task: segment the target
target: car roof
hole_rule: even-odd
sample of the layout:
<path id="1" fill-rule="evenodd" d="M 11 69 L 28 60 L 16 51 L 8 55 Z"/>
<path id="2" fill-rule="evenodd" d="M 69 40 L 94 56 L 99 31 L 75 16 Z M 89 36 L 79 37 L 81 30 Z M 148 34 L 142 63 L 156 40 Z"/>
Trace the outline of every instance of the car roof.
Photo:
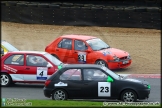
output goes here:
<path id="1" fill-rule="evenodd" d="M 64 35 L 59 37 L 70 38 L 82 40 L 87 40 L 96 38 L 98 37 L 84 35 Z"/>
<path id="2" fill-rule="evenodd" d="M 8 53 L 22 53 L 25 54 L 23 53 L 30 54 L 43 54 L 43 55 L 47 53 L 48 52 L 38 51 L 13 51 Z"/>
<path id="3" fill-rule="evenodd" d="M 92 64 L 66 64 L 68 65 L 64 65 L 63 67 L 68 68 L 101 68 L 101 66 L 100 65 Z"/>

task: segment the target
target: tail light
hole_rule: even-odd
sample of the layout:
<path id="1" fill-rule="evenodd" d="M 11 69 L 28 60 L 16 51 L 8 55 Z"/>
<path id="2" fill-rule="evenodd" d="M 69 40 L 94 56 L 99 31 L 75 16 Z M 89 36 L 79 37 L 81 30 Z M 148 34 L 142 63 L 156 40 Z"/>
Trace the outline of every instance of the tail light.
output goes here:
<path id="1" fill-rule="evenodd" d="M 45 87 L 47 87 L 51 81 L 50 80 L 46 80 L 45 83 Z"/>

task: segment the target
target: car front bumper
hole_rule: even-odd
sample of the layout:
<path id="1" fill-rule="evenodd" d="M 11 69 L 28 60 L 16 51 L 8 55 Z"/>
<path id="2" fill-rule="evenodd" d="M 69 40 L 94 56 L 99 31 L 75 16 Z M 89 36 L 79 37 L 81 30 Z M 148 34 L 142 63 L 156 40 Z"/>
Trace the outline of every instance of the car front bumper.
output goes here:
<path id="1" fill-rule="evenodd" d="M 132 61 L 131 59 L 127 60 L 125 60 L 129 62 L 125 64 L 123 64 L 124 60 L 120 61 L 109 61 L 107 62 L 109 70 L 110 69 L 118 69 L 125 68 L 131 65 Z"/>
<path id="2" fill-rule="evenodd" d="M 45 87 L 43 89 L 44 92 L 44 96 L 50 98 L 52 93 L 52 90 Z"/>
<path id="3" fill-rule="evenodd" d="M 142 90 L 138 90 L 138 97 L 139 101 L 141 99 L 148 99 L 150 94 L 150 89 L 146 89 Z"/>

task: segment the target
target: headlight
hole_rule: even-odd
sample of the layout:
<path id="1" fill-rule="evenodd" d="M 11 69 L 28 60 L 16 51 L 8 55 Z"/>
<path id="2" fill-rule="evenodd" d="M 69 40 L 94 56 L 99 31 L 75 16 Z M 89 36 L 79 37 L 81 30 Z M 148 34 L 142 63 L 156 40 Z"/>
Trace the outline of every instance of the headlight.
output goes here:
<path id="1" fill-rule="evenodd" d="M 151 88 L 150 85 L 144 84 L 145 87 L 149 89 Z"/>
<path id="2" fill-rule="evenodd" d="M 128 54 L 127 59 L 128 59 L 132 58 L 130 56 L 130 54 Z"/>
<path id="3" fill-rule="evenodd" d="M 119 61 L 120 60 L 117 56 L 113 56 L 114 61 Z"/>

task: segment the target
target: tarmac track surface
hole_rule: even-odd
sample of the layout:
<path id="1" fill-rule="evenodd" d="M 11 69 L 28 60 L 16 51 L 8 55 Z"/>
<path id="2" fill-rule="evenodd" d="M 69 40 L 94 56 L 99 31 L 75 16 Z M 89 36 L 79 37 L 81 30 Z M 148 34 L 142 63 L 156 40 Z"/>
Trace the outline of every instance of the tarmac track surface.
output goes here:
<path id="1" fill-rule="evenodd" d="M 22 98 L 29 99 L 37 99 L 48 100 L 50 99 L 51 101 L 51 98 L 46 98 L 43 93 L 43 89 L 44 85 L 42 84 L 22 84 L 18 83 L 14 85 L 9 87 L 3 87 L 1 88 L 2 98 L 13 98 L 24 99 Z M 136 78 L 139 79 L 143 79 L 149 82 L 151 86 L 151 91 L 150 96 L 148 100 L 143 100 L 141 101 L 148 102 L 161 102 L 161 83 L 160 78 Z M 101 101 L 114 102 L 117 100 L 101 100 L 93 99 L 88 101 Z"/>

